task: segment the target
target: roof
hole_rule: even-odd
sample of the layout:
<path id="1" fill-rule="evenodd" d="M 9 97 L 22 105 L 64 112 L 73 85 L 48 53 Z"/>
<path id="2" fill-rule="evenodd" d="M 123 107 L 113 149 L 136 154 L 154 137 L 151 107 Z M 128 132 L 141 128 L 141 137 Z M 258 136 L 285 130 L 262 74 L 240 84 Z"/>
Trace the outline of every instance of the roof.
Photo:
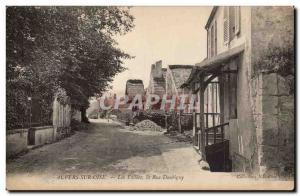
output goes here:
<path id="1" fill-rule="evenodd" d="M 197 73 L 198 75 L 199 71 L 200 73 L 204 73 L 211 74 L 212 71 L 214 71 L 218 70 L 221 66 L 232 58 L 238 55 L 244 51 L 245 46 L 243 43 L 242 45 L 235 47 L 229 50 L 211 58 L 207 59 L 205 59 L 201 62 L 196 64 L 189 77 L 185 83 L 181 85 L 181 88 L 183 88 L 189 85 L 193 80 Z"/>
<path id="2" fill-rule="evenodd" d="M 212 20 L 213 19 L 216 12 L 218 8 L 218 6 L 214 6 L 211 12 L 207 22 L 205 26 L 205 29 L 209 29 L 208 28 Z"/>
<path id="3" fill-rule="evenodd" d="M 137 84 L 143 84 L 143 81 L 139 79 L 130 79 L 126 81 L 128 82 L 126 83 Z"/>
<path id="4" fill-rule="evenodd" d="M 189 77 L 194 66 L 190 65 L 169 65 L 170 72 L 171 72 L 174 83 L 174 84 L 177 89 L 181 87 L 182 84 L 186 82 L 186 81 Z"/>
<path id="5" fill-rule="evenodd" d="M 169 65 L 169 68 L 172 69 L 190 69 L 194 67 L 193 65 Z"/>

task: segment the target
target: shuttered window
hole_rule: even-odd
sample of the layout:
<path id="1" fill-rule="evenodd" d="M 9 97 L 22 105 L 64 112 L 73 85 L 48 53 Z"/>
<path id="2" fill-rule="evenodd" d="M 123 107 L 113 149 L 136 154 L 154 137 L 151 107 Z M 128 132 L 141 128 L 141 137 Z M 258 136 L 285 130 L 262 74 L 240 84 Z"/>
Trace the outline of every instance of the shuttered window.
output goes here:
<path id="1" fill-rule="evenodd" d="M 236 6 L 235 9 L 235 35 L 238 35 L 240 31 L 240 6 Z"/>
<path id="2" fill-rule="evenodd" d="M 228 44 L 229 42 L 229 7 L 224 7 L 224 15 L 223 19 L 224 29 L 224 44 Z"/>
<path id="3" fill-rule="evenodd" d="M 240 7 L 238 6 L 234 7 L 224 7 L 224 44 L 228 44 L 234 37 L 240 33 Z"/>
<path id="4" fill-rule="evenodd" d="M 233 40 L 235 36 L 235 7 L 231 6 L 230 8 L 229 6 L 229 41 Z"/>

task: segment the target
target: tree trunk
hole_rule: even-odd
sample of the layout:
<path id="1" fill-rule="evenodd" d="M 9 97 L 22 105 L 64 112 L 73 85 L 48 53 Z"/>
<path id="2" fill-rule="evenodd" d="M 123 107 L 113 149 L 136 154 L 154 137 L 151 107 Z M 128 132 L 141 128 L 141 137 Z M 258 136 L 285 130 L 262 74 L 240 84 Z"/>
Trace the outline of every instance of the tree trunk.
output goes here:
<path id="1" fill-rule="evenodd" d="M 86 116 L 86 109 L 87 108 L 83 107 L 81 109 L 81 121 L 85 123 L 89 123 L 89 121 L 87 117 Z"/>

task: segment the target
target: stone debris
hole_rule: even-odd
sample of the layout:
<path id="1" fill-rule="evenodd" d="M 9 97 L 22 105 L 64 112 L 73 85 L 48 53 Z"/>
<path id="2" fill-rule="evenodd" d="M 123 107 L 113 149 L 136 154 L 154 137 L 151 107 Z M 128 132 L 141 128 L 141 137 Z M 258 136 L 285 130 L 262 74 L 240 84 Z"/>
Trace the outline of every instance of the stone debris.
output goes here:
<path id="1" fill-rule="evenodd" d="M 162 130 L 162 128 L 154 122 L 150 120 L 144 120 L 138 123 L 134 126 L 130 128 L 131 131 L 138 130 L 145 131 L 147 130 L 152 131 L 156 131 L 161 132 Z"/>

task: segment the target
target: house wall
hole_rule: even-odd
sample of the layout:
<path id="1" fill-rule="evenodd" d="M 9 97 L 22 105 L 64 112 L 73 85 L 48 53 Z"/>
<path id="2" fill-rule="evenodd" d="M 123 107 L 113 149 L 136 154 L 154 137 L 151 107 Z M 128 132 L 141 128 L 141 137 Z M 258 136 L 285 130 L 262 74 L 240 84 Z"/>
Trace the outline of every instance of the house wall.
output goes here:
<path id="1" fill-rule="evenodd" d="M 273 176 L 293 174 L 294 170 L 294 134 L 295 130 L 294 123 L 294 73 L 290 70 L 295 65 L 287 65 L 284 69 L 280 69 L 283 63 L 278 60 L 268 63 L 266 56 L 270 50 L 277 48 L 285 50 L 293 50 L 294 44 L 294 9 L 291 7 L 252 7 L 252 21 L 251 26 L 252 38 L 251 42 L 252 46 L 252 66 L 251 72 L 252 96 L 254 101 L 253 108 L 256 125 L 256 133 L 258 145 L 258 162 L 259 174 L 263 176 Z M 294 58 L 291 54 L 290 58 Z"/>
<path id="2" fill-rule="evenodd" d="M 244 45 L 244 52 L 234 60 L 238 63 L 237 82 L 237 119 L 229 119 L 229 107 L 224 107 L 222 113 L 224 114 L 225 122 L 229 122 L 231 124 L 225 130 L 225 138 L 230 139 L 230 155 L 233 163 L 232 167 L 233 171 L 251 171 L 255 170 L 257 164 L 256 147 L 256 135 L 254 122 L 250 102 L 251 102 L 250 95 L 250 88 L 248 74 L 251 67 L 251 7 L 240 6 L 240 33 L 232 39 L 228 44 L 224 44 L 224 25 L 223 23 L 224 7 L 219 7 L 217 10 L 213 21 L 217 20 L 217 54 L 219 54 L 239 46 Z M 225 90 L 223 99 L 226 106 L 229 104 L 228 95 Z M 227 84 L 223 88 L 228 89 Z M 222 83 L 226 83 L 223 78 Z M 232 62 L 228 62 L 229 65 Z"/>
<path id="3" fill-rule="evenodd" d="M 240 33 L 231 40 L 229 44 L 224 45 L 224 35 L 223 37 L 224 31 L 224 26 L 223 19 L 224 11 L 224 7 L 220 7 L 219 6 L 215 14 L 214 18 L 209 26 L 209 29 L 215 20 L 217 23 L 217 54 L 219 54 L 233 48 L 245 43 L 247 41 L 247 37 L 249 37 L 249 32 L 250 28 L 249 24 L 250 20 L 251 9 L 250 7 L 242 6 L 240 8 L 241 12 L 240 17 L 241 22 L 240 25 Z"/>
<path id="4" fill-rule="evenodd" d="M 143 96 L 144 94 L 144 85 L 142 83 L 138 84 L 127 83 L 126 90 L 127 88 L 127 94 L 131 100 L 132 99 L 137 95 L 139 95 Z"/>
<path id="5" fill-rule="evenodd" d="M 270 49 L 275 48 L 281 48 L 288 49 L 293 48 L 294 38 L 294 11 L 292 7 L 241 7 L 241 25 L 240 34 L 231 41 L 228 46 L 223 44 L 223 24 L 222 19 L 224 10 L 219 8 L 215 15 L 218 19 L 218 54 L 244 43 L 245 50 L 239 57 L 237 88 L 237 119 L 229 119 L 230 125 L 227 131 L 231 132 L 227 136 L 230 140 L 230 152 L 233 165 L 233 171 L 248 171 L 263 176 L 276 176 L 289 173 L 293 173 L 294 168 L 294 92 L 293 88 L 294 84 L 294 75 L 289 72 L 285 73 L 285 69 L 280 69 L 281 65 L 276 62 L 268 64 L 261 63 Z"/>

